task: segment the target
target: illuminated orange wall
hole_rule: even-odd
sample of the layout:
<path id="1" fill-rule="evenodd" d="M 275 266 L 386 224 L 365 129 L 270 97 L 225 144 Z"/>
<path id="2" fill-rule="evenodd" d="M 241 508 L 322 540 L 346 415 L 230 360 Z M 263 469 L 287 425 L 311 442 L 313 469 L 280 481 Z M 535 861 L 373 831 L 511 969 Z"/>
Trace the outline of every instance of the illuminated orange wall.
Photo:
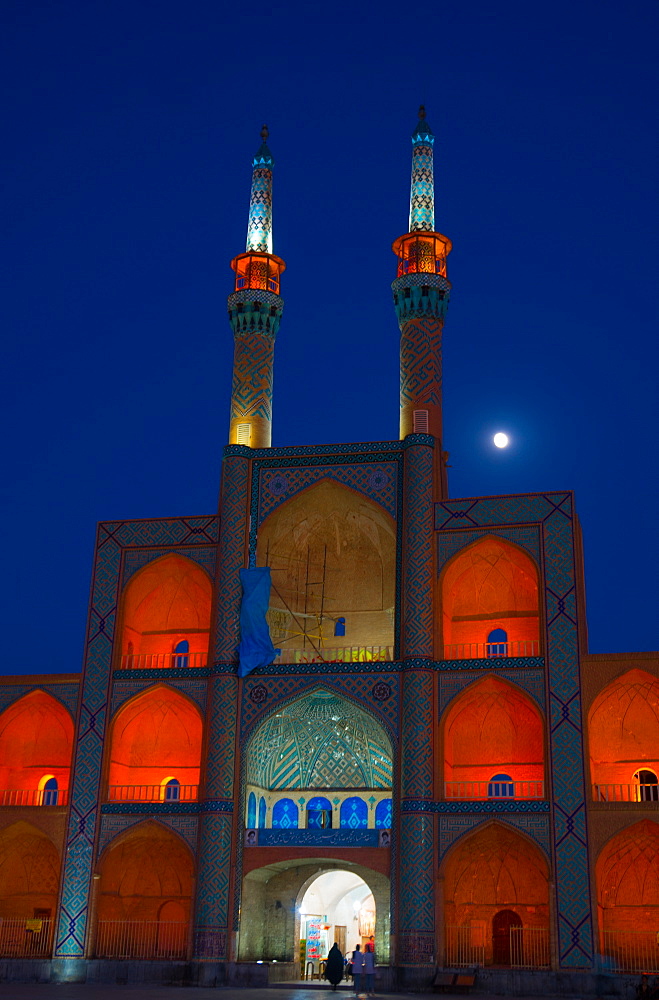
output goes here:
<path id="1" fill-rule="evenodd" d="M 460 552 L 449 563 L 441 576 L 441 610 L 443 643 L 485 643 L 490 632 L 496 628 L 504 628 L 510 641 L 539 639 L 538 594 L 538 574 L 533 560 L 520 549 L 503 539 L 487 536 Z"/>
<path id="2" fill-rule="evenodd" d="M 57 778 L 59 788 L 68 789 L 74 730 L 73 720 L 62 704 L 50 695 L 42 691 L 34 691 L 24 696 L 0 714 L 0 790 L 11 789 L 38 789 L 40 780 L 46 773 Z"/>
<path id="3" fill-rule="evenodd" d="M 548 866 L 539 849 L 513 830 L 497 823 L 492 823 L 460 841 L 450 853 L 444 867 L 445 924 L 452 926 L 475 924 L 483 926 L 487 962 L 492 960 L 492 919 L 501 909 L 510 909 L 517 913 L 524 926 L 549 927 Z"/>
<path id="4" fill-rule="evenodd" d="M 59 853 L 48 837 L 40 830 L 28 823 L 22 821 L 13 824 L 0 833 L 0 918 L 32 918 L 36 909 L 50 909 L 55 917 L 58 893 L 60 864 Z"/>
<path id="5" fill-rule="evenodd" d="M 641 670 L 635 669 L 626 673 L 607 686 L 594 701 L 589 714 L 589 742 L 591 777 L 593 783 L 602 784 L 613 783 L 632 784 L 634 772 L 647 767 L 659 775 L 659 679 Z"/>
<path id="6" fill-rule="evenodd" d="M 207 652 L 210 626 L 212 587 L 207 575 L 196 563 L 177 555 L 168 555 L 149 564 L 131 579 L 125 590 L 123 601 L 122 653 L 127 653 L 131 642 L 133 653 L 171 653 L 180 640 L 188 640 L 190 653 Z"/>
<path id="7" fill-rule="evenodd" d="M 443 727 L 444 781 L 487 781 L 496 773 L 507 773 L 515 780 L 542 780 L 544 776 L 544 726 L 542 716 L 529 698 L 517 688 L 503 680 L 490 676 L 469 686 L 454 702 L 446 714 Z"/>
<path id="8" fill-rule="evenodd" d="M 631 930 L 656 932 L 659 928 L 659 823 L 644 820 L 625 829 L 612 838 L 600 853 L 596 866 L 599 926 L 601 931 Z"/>
<path id="9" fill-rule="evenodd" d="M 111 726 L 108 783 L 112 785 L 159 785 L 165 778 L 174 777 L 183 785 L 199 785 L 202 738 L 202 720 L 199 711 L 187 698 L 165 685 L 159 685 L 147 690 L 118 711 Z"/>
<path id="10" fill-rule="evenodd" d="M 180 838 L 159 823 L 147 822 L 135 827 L 105 851 L 99 864 L 98 905 L 97 912 L 99 920 L 189 920 L 194 887 L 194 865 L 191 852 Z"/>

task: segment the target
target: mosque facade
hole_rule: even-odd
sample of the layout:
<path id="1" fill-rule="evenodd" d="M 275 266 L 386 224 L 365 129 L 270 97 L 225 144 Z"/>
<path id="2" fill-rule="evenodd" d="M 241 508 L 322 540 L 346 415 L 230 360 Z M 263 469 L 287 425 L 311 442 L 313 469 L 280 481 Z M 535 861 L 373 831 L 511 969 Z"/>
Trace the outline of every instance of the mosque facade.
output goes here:
<path id="1" fill-rule="evenodd" d="M 235 286 L 227 305 L 235 342 L 230 422 L 217 515 L 100 523 L 98 530 L 82 674 L 5 677 L 0 682 L 0 951 L 5 974 L 79 980 L 104 975 L 258 984 L 317 976 L 328 947 L 336 940 L 343 952 L 374 937 L 379 985 L 429 986 L 438 970 L 476 970 L 482 984 L 518 972 L 527 991 L 546 992 L 557 977 L 570 977 L 587 993 L 601 969 L 617 975 L 659 971 L 659 658 L 651 653 L 588 654 L 581 535 L 571 492 L 450 499 L 442 440 L 441 340 L 451 289 L 447 271 L 451 240 L 435 230 L 432 132 L 422 109 L 414 132 L 409 231 L 395 240 L 394 306 L 400 330 L 400 439 L 357 444 L 271 448 L 273 352 L 283 310 L 281 283 L 285 266 L 272 247 L 272 160 L 265 130 L 254 162 L 246 251 L 234 257 Z"/>

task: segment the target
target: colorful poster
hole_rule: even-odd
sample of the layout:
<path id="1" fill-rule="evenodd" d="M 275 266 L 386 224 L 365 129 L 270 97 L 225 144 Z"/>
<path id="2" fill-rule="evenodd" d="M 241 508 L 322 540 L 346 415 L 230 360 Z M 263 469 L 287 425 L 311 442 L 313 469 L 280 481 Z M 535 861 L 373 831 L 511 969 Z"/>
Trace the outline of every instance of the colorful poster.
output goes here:
<path id="1" fill-rule="evenodd" d="M 317 962 L 326 956 L 322 953 L 322 917 L 318 915 L 307 915 L 306 920 L 306 932 L 307 942 L 306 957 L 307 961 Z"/>

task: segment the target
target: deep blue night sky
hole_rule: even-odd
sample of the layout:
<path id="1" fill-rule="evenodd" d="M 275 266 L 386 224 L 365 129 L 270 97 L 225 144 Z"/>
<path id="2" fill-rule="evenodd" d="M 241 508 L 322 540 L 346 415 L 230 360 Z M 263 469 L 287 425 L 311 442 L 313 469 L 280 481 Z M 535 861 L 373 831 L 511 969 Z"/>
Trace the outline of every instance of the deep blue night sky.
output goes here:
<path id="1" fill-rule="evenodd" d="M 282 290 L 286 305 L 276 351 L 274 445 L 392 439 L 398 434 L 398 331 L 389 287 L 396 270 L 390 242 L 407 229 L 411 141 L 418 103 L 425 102 L 436 140 L 436 227 L 455 241 L 448 271 L 454 288 L 444 335 L 444 418 L 452 497 L 574 488 L 584 533 L 591 652 L 656 649 L 657 221 L 655 127 L 659 9 L 653 0 L 584 0 L 546 4 L 450 0 L 443 4 L 256 4 L 5 0 L 0 33 L 5 208 L 0 305 L 4 347 L 3 638 L 6 673 L 80 670 L 96 520 L 211 513 L 216 509 L 221 451 L 227 436 L 232 343 L 224 302 L 233 285 L 229 259 L 244 249 L 251 165 L 263 121 L 268 122 L 275 165 L 274 250 L 288 262 Z M 499 453 L 490 438 L 499 428 L 512 435 L 512 447 Z"/>

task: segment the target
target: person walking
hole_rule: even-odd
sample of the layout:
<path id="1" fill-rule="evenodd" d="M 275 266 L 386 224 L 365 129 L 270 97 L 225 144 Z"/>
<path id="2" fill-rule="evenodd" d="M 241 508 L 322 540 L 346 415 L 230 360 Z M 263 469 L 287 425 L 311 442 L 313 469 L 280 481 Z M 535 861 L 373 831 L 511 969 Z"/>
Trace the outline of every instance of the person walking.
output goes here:
<path id="1" fill-rule="evenodd" d="M 364 955 L 361 950 L 361 946 L 357 944 L 351 958 L 353 982 L 354 986 L 354 991 L 356 995 L 360 992 L 362 976 L 364 969 Z"/>
<path id="2" fill-rule="evenodd" d="M 336 990 L 337 985 L 341 982 L 344 974 L 344 963 L 343 956 L 338 947 L 336 941 L 330 950 L 326 961 L 325 970 L 325 977 L 332 985 L 332 989 Z"/>
<path id="3" fill-rule="evenodd" d="M 374 988 L 375 970 L 375 965 L 374 944 L 371 942 L 367 942 L 363 956 L 363 961 L 364 987 L 364 991 L 371 996 L 375 996 Z"/>

